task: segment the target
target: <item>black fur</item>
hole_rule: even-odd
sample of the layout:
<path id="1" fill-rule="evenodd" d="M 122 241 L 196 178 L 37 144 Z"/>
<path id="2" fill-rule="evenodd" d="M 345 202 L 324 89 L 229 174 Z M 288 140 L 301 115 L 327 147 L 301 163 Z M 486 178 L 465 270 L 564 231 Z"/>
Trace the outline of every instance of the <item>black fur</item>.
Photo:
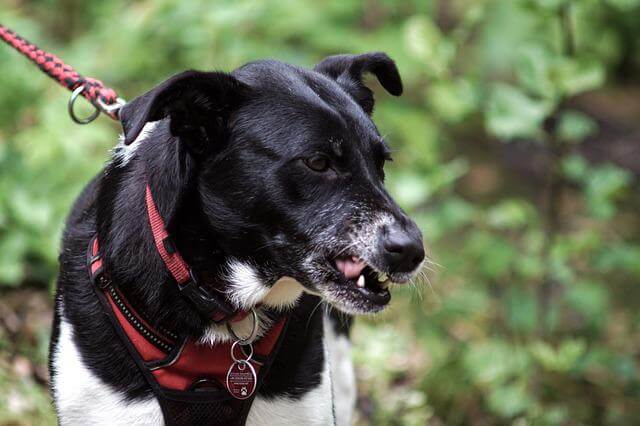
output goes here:
<path id="1" fill-rule="evenodd" d="M 393 201 L 383 187 L 383 166 L 389 151 L 370 117 L 374 99 L 362 82 L 362 73 L 373 72 L 390 94 L 399 95 L 403 88 L 395 65 L 384 53 L 329 57 L 312 71 L 274 61 L 253 62 L 230 73 L 188 71 L 173 77 L 124 107 L 121 113 L 126 143 L 134 142 L 147 122 L 161 120 L 147 140 L 140 141 L 131 160 L 124 163 L 117 150 L 113 161 L 83 190 L 69 217 L 63 239 L 55 307 L 73 327 L 83 360 L 100 378 L 133 399 L 151 392 L 101 311 L 90 285 L 85 260 L 89 239 L 98 232 L 106 270 L 127 298 L 157 325 L 199 338 L 209 323 L 181 295 L 155 249 L 144 205 L 145 186 L 149 183 L 157 205 L 181 254 L 208 286 L 226 290 L 225 266 L 233 259 L 254 265 L 262 282 L 270 286 L 283 276 L 293 277 L 314 293 L 341 282 L 335 270 L 325 263 L 348 248 L 350 233 L 367 223 L 373 213 L 386 213 L 396 221 L 382 232 L 382 238 L 393 233 L 394 225 L 413 241 L 421 241 L 418 229 Z M 323 361 L 322 338 L 322 313 L 316 296 L 304 296 L 292 313 L 293 317 L 277 359 L 260 393 L 267 395 L 299 395 L 318 385 Z M 401 273 L 383 252 L 372 260 L 378 270 Z M 330 168 L 321 172 L 310 169 L 308 159 L 319 153 L 330 161 Z M 352 304 L 366 310 L 378 309 L 369 301 L 352 296 Z M 418 252 L 411 261 L 414 267 L 423 259 Z M 55 351 L 57 336 L 54 332 L 51 351 Z M 56 315 L 54 329 L 58 328 L 61 315 Z"/>

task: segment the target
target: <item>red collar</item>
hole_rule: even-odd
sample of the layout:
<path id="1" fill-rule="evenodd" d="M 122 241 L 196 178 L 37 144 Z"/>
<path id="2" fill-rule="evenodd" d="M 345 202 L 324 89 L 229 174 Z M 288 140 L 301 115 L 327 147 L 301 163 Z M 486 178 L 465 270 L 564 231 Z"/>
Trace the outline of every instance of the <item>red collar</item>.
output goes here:
<path id="1" fill-rule="evenodd" d="M 165 265 L 177 284 L 183 296 L 190 300 L 196 309 L 205 316 L 211 318 L 214 322 L 219 323 L 239 320 L 247 316 L 248 311 L 235 310 L 222 294 L 216 294 L 204 287 L 200 286 L 192 270 L 182 257 L 175 246 L 166 229 L 165 224 L 158 210 L 152 195 L 149 185 L 147 183 L 145 198 L 147 214 L 156 248 Z"/>

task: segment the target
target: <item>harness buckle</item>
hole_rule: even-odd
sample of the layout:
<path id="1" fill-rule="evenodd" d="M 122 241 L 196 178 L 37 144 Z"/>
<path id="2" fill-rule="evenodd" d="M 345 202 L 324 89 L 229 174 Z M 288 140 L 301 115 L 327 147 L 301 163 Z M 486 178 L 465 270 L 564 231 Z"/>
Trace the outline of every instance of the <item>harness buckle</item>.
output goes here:
<path id="1" fill-rule="evenodd" d="M 111 280 L 106 276 L 101 256 L 97 254 L 90 260 L 89 267 L 91 277 L 91 281 L 102 290 L 106 289 L 111 283 Z M 92 266 L 96 265 L 95 270 Z"/>
<path id="2" fill-rule="evenodd" d="M 190 280 L 184 284 L 179 285 L 180 291 L 195 307 L 200 313 L 207 317 L 212 319 L 217 324 L 223 322 L 235 313 L 232 307 L 227 304 L 222 302 L 214 295 L 210 291 L 199 284 L 192 270 L 190 268 Z"/>
<path id="3" fill-rule="evenodd" d="M 90 240 L 87 252 L 87 266 L 91 282 L 103 290 L 107 288 L 111 283 L 111 281 L 106 274 L 101 253 L 100 255 L 97 234 Z"/>
<path id="4" fill-rule="evenodd" d="M 93 280 L 96 285 L 101 289 L 103 290 L 110 286 L 111 282 L 105 275 L 103 271 L 100 271 L 94 278 Z"/>

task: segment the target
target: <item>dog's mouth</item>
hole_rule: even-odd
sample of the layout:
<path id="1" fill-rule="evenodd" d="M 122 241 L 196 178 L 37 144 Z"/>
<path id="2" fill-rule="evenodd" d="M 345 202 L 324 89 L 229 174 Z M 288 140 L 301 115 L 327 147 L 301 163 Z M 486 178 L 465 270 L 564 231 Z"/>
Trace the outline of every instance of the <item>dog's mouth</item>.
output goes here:
<path id="1" fill-rule="evenodd" d="M 391 281 L 386 274 L 378 272 L 370 266 L 363 260 L 355 256 L 336 258 L 333 262 L 334 267 L 341 275 L 342 280 L 346 285 L 355 286 L 359 292 L 372 301 L 383 305 L 388 303 L 390 299 L 390 295 L 388 288 Z"/>
<path id="2" fill-rule="evenodd" d="M 332 280 L 323 292 L 330 302 L 340 308 L 351 313 L 368 313 L 381 311 L 389 303 L 391 296 L 388 288 L 392 281 L 386 274 L 378 270 L 357 256 L 349 255 L 326 259 L 331 267 L 333 274 Z"/>

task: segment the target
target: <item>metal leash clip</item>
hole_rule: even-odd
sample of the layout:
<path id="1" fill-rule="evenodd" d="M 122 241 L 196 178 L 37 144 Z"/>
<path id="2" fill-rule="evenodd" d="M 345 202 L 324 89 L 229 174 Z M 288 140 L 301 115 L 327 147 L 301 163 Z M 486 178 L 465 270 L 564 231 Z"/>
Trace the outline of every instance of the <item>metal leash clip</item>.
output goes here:
<path id="1" fill-rule="evenodd" d="M 98 107 L 100 108 L 102 112 L 106 113 L 107 115 L 115 117 L 119 120 L 119 112 L 122 107 L 126 104 L 125 100 L 119 97 L 117 97 L 115 102 L 109 105 L 106 104 L 100 99 L 97 100 Z"/>
<path id="2" fill-rule="evenodd" d="M 252 342 L 256 339 L 259 329 L 259 319 L 255 309 L 251 308 L 252 320 L 252 330 L 248 337 L 244 338 L 240 338 L 234 331 L 230 323 L 227 323 L 227 329 L 235 340 L 231 346 L 230 353 L 233 362 L 229 368 L 226 378 L 226 386 L 229 392 L 234 398 L 242 400 L 250 398 L 255 391 L 257 383 L 257 375 L 253 366 L 250 362 L 253 356 L 253 349 Z M 248 347 L 248 355 L 244 355 L 244 351 L 240 351 L 245 357 L 237 357 L 235 353 L 239 346 Z"/>
<path id="3" fill-rule="evenodd" d="M 112 117 L 118 118 L 119 111 L 127 102 L 123 99 L 118 97 L 115 102 L 109 105 L 105 104 L 101 99 L 97 99 L 95 104 L 91 103 L 94 106 L 95 110 L 92 114 L 84 118 L 81 118 L 77 116 L 74 109 L 76 100 L 85 91 L 85 85 L 81 85 L 74 89 L 70 97 L 68 104 L 68 113 L 73 121 L 78 124 L 87 124 L 93 122 L 99 115 L 101 111 Z"/>

